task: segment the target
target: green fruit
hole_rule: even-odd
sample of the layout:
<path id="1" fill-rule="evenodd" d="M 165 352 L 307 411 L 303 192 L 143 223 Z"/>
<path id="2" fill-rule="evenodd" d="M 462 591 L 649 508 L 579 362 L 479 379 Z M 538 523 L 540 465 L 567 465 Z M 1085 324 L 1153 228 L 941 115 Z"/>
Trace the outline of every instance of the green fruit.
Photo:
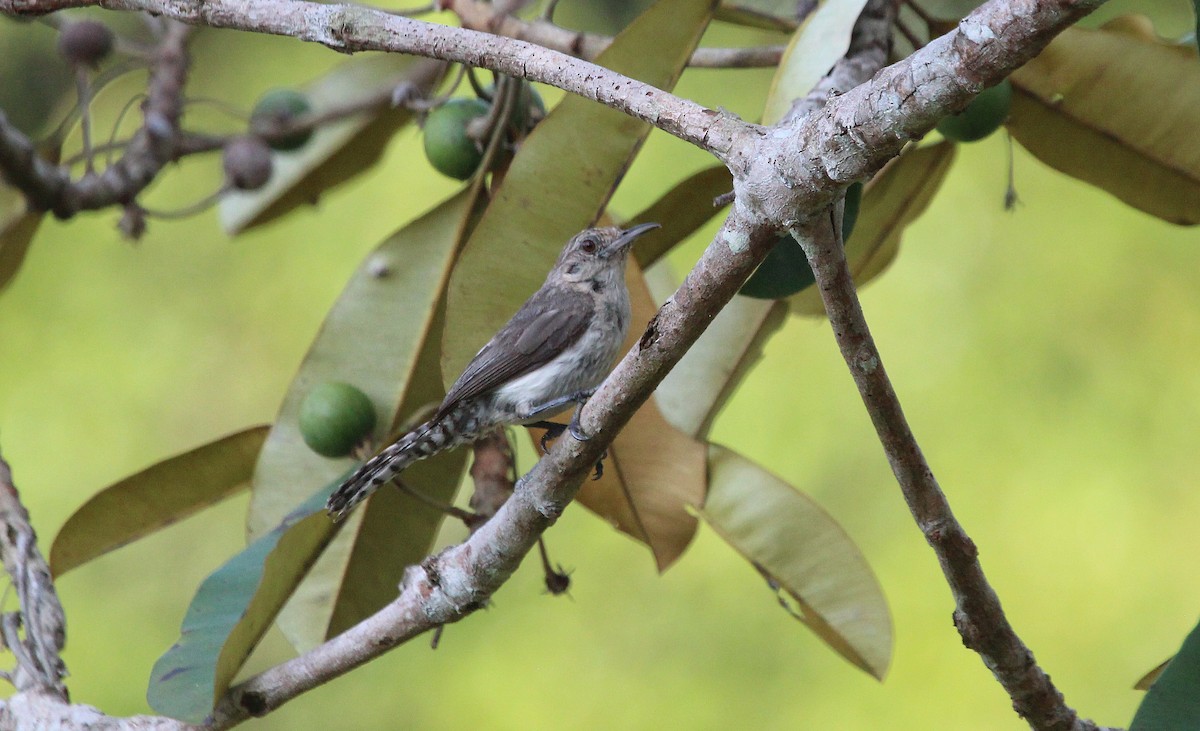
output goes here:
<path id="1" fill-rule="evenodd" d="M 483 154 L 466 132 L 471 121 L 487 114 L 490 106 L 484 101 L 479 99 L 453 99 L 430 112 L 424 126 L 424 149 L 428 159 L 435 169 L 452 178 L 463 180 L 471 177 L 482 161 Z"/>
<path id="2" fill-rule="evenodd" d="M 779 238 L 762 263 L 739 290 L 739 294 L 760 299 L 778 299 L 790 296 L 799 292 L 815 282 L 815 278 L 800 244 L 792 236 L 784 236 Z"/>
<path id="3" fill-rule="evenodd" d="M 376 414 L 372 402 L 362 391 L 351 385 L 338 382 L 328 382 L 317 386 L 306 395 L 301 405 L 299 416 L 299 428 L 305 443 L 316 453 L 332 458 L 346 456 L 373 431 L 376 421 Z"/>
<path id="4" fill-rule="evenodd" d="M 764 260 L 739 291 L 741 295 L 762 299 L 779 299 L 796 294 L 815 283 L 815 277 L 802 248 L 792 236 L 784 236 L 779 238 Z M 862 183 L 853 183 L 847 188 L 843 217 L 843 241 L 848 240 L 854 228 L 861 200 L 863 188 Z"/>
<path id="5" fill-rule="evenodd" d="M 253 130 L 268 137 L 274 130 L 284 128 L 297 118 L 305 116 L 311 112 L 311 105 L 306 95 L 291 89 L 273 89 L 264 94 L 256 104 L 251 114 L 250 125 Z M 271 148 L 278 151 L 292 151 L 303 147 L 312 136 L 312 130 L 308 129 L 295 132 L 282 137 L 273 137 L 267 141 Z"/>
<path id="6" fill-rule="evenodd" d="M 518 96 L 510 120 L 511 126 L 521 133 L 526 133 L 545 117 L 547 112 L 544 101 L 541 96 L 531 84 L 524 80 L 520 80 Z M 494 103 L 496 84 L 489 84 L 483 91 L 485 98 Z"/>
<path id="7" fill-rule="evenodd" d="M 1013 92 L 1011 82 L 1007 78 L 1000 83 L 981 92 L 961 113 L 945 117 L 935 128 L 948 139 L 964 142 L 971 142 L 983 139 L 1000 127 L 1008 117 L 1010 111 Z"/>

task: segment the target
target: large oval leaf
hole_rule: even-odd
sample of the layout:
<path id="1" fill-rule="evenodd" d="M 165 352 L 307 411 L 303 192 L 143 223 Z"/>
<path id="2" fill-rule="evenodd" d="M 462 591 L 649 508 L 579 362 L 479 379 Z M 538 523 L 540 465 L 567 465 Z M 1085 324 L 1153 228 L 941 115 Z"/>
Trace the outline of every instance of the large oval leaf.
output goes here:
<path id="1" fill-rule="evenodd" d="M 884 594 L 867 562 L 839 525 L 816 503 L 764 469 L 725 447 L 711 444 L 709 452 L 709 493 L 701 516 L 727 542 L 740 553 L 781 593 L 779 599 L 797 618 L 846 659 L 877 678 L 883 679 L 891 660 L 892 625 Z"/>
<path id="2" fill-rule="evenodd" d="M 793 34 L 772 81 L 763 115 L 763 124 L 775 124 L 787 114 L 795 100 L 806 96 L 813 88 L 848 51 L 854 25 L 867 0 L 825 0 L 809 15 Z"/>
<path id="3" fill-rule="evenodd" d="M 304 88 L 315 114 L 377 100 L 364 112 L 319 126 L 309 141 L 300 150 L 273 153 L 273 175 L 263 188 L 253 191 L 233 191 L 224 196 L 219 206 L 219 216 L 223 230 L 232 235 L 273 220 L 299 206 L 314 204 L 322 193 L 362 173 L 375 164 L 396 132 L 413 119 L 412 113 L 404 107 L 391 108 L 391 93 L 400 84 L 411 84 L 422 94 L 430 92 L 444 76 L 445 63 L 399 54 L 384 54 L 349 60 Z"/>
<path id="4" fill-rule="evenodd" d="M 256 459 L 270 427 L 258 426 L 234 434 L 165 460 L 103 489 L 72 514 L 56 536 L 50 552 L 51 570 L 57 577 L 80 565 L 187 517 L 248 487 Z"/>
<path id="5" fill-rule="evenodd" d="M 1200 685 L 1200 624 L 1188 634 L 1177 654 L 1166 665 L 1162 673 L 1149 688 L 1132 721 L 1129 731 L 1155 731 L 1200 728 L 1200 694 L 1196 693 Z"/>
<path id="6" fill-rule="evenodd" d="M 332 538 L 338 527 L 324 513 L 324 502 L 341 479 L 322 488 L 284 518 L 278 526 L 261 536 L 205 579 L 193 599 L 182 622 L 180 639 L 154 664 L 147 693 L 148 703 L 159 713 L 191 723 L 202 723 L 217 699 L 229 688 L 232 680 L 275 617 L 284 600 L 290 595 L 321 548 Z"/>
<path id="7" fill-rule="evenodd" d="M 290 388 L 257 465 L 248 527 L 253 538 L 270 530 L 313 489 L 345 471 L 351 461 L 327 459 L 315 454 L 303 443 L 298 426 L 299 406 L 312 386 L 327 381 L 346 381 L 360 387 L 371 399 L 381 417 L 373 438 L 381 444 L 395 424 L 430 402 L 435 403 L 442 398 L 439 364 L 441 323 L 439 309 L 454 256 L 477 209 L 477 189 L 465 190 L 391 236 L 366 258 L 329 313 Z M 422 558 L 442 517 L 417 509 L 420 526 L 402 534 L 375 521 L 364 521 L 360 529 L 347 529 L 316 566 L 279 622 L 291 641 L 303 649 L 326 638 L 334 614 L 362 616 L 361 611 L 349 612 L 337 609 L 341 602 L 360 608 L 381 605 L 380 586 L 343 581 L 348 571 L 382 571 L 390 576 L 384 583 L 392 596 L 405 564 Z M 365 529 L 381 531 L 378 541 L 390 542 L 391 549 L 368 553 L 354 551 L 355 538 Z M 459 482 L 436 472 L 433 486 L 442 500 Z M 390 496 L 359 510 L 395 513 L 396 503 Z M 350 568 L 351 559 L 376 563 L 376 568 Z M 462 457 L 442 465 L 451 472 L 462 468 Z"/>
<path id="8" fill-rule="evenodd" d="M 897 254 L 904 229 L 922 214 L 944 181 L 955 155 L 955 144 L 944 142 L 930 146 L 915 148 L 888 163 L 865 187 L 852 237 L 846 243 L 846 255 L 851 273 L 857 285 L 861 287 L 882 272 L 894 259 Z M 800 315 L 825 316 L 824 307 L 817 290 L 811 286 L 788 299 L 790 312 Z"/>
<path id="9" fill-rule="evenodd" d="M 1164 42 L 1155 35 L 1148 19 L 1140 16 L 1125 16 L 1097 30 L 1069 28 L 1056 38 L 1040 55 L 1013 74 L 1014 96 L 1008 127 L 1016 141 L 1052 168 L 1101 188 L 1137 209 L 1176 224 L 1192 225 L 1200 223 L 1200 138 L 1195 133 L 1200 126 L 1200 65 L 1195 47 Z"/>
<path id="10" fill-rule="evenodd" d="M 447 382 L 453 381 L 479 349 L 539 286 L 567 240 L 597 219 L 649 131 L 650 125 L 586 99 L 570 94 L 535 128 L 516 155 L 499 190 L 464 250 L 450 284 L 442 371 Z M 663 89 L 671 90 L 705 29 L 715 4 L 709 0 L 661 0 L 631 23 L 597 59 L 597 63 Z"/>

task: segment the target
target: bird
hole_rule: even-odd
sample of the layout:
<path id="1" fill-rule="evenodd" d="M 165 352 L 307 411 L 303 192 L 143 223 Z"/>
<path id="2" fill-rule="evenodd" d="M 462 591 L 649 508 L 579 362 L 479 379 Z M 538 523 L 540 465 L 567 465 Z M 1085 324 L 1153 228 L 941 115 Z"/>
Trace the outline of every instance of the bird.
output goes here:
<path id="1" fill-rule="evenodd" d="M 356 506 L 414 462 L 474 441 L 497 427 L 510 425 L 547 427 L 554 437 L 566 430 L 582 442 L 588 439 L 578 424 L 581 408 L 607 374 L 623 344 L 630 324 L 631 306 L 625 279 L 626 262 L 634 240 L 660 225 L 646 222 L 629 228 L 599 227 L 586 229 L 569 239 L 542 285 L 477 353 L 451 387 L 432 418 L 403 435 L 359 467 L 327 498 L 326 511 L 336 521 L 342 519 Z M 568 426 L 542 420 L 573 403 L 577 405 Z"/>

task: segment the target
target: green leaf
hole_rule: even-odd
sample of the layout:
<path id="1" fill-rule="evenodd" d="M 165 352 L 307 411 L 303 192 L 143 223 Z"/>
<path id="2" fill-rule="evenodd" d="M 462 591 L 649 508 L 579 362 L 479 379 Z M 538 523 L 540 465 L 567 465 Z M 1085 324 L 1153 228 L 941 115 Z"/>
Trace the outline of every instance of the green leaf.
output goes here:
<path id="1" fill-rule="evenodd" d="M 236 191 L 223 196 L 219 208 L 220 222 L 226 233 L 233 235 L 276 219 L 297 207 L 314 203 L 322 193 L 364 172 L 376 163 L 394 134 L 413 119 L 412 113 L 404 107 L 391 108 L 389 95 L 399 84 L 411 83 L 422 93 L 428 93 L 441 81 L 446 69 L 445 63 L 398 54 L 383 54 L 349 60 L 303 89 L 315 114 L 376 99 L 381 100 L 363 113 L 320 125 L 306 144 L 296 151 L 273 153 L 273 175 L 263 188 L 253 191 Z"/>
<path id="2" fill-rule="evenodd" d="M 846 241 L 846 254 L 850 271 L 856 283 L 860 288 L 880 274 L 896 257 L 904 230 L 923 213 L 943 182 L 953 161 L 956 149 L 954 143 L 943 142 L 913 149 L 891 161 L 865 185 L 852 236 Z M 810 287 L 789 298 L 789 309 L 794 314 L 824 317 L 825 312 L 817 289 Z"/>
<path id="3" fill-rule="evenodd" d="M 964 17 L 977 7 L 982 4 L 983 0 L 919 0 L 918 4 L 930 15 L 940 20 L 949 21 L 956 21 Z M 939 30 L 938 32 L 947 32 Z"/>
<path id="4" fill-rule="evenodd" d="M 1177 654 L 1167 664 L 1161 675 L 1148 690 L 1133 719 L 1129 731 L 1159 731 L 1200 728 L 1200 693 L 1196 693 L 1200 685 L 1200 624 L 1188 634 Z"/>
<path id="5" fill-rule="evenodd" d="M 310 491 L 340 474 L 351 464 L 349 459 L 333 460 L 319 456 L 305 445 L 297 425 L 303 398 L 313 386 L 330 380 L 353 384 L 369 396 L 381 417 L 373 435 L 375 443 L 382 444 L 395 423 L 405 420 L 421 407 L 439 402 L 443 395 L 437 357 L 440 352 L 440 305 L 454 257 L 478 208 L 478 188 L 466 189 L 392 235 L 366 257 L 327 316 L 290 387 L 256 467 L 248 527 L 252 538 L 271 530 Z M 280 620 L 281 629 L 298 648 L 310 647 L 328 637 L 333 615 L 351 616 L 337 606 L 344 602 L 357 607 L 378 606 L 382 590 L 393 594 L 405 563 L 422 558 L 442 518 L 417 509 L 412 520 L 419 522 L 403 534 L 372 521 L 346 529 L 320 560 Z M 360 570 L 348 564 L 358 560 L 387 565 L 381 570 L 390 576 L 385 587 L 343 581 L 348 572 Z M 362 530 L 380 531 L 392 549 L 371 554 L 355 553 L 354 546 Z M 420 485 L 447 500 L 459 483 L 438 473 L 433 485 Z M 367 504 L 357 512 L 394 509 L 391 497 Z M 461 472 L 462 459 L 449 458 L 445 473 Z"/>
<path id="6" fill-rule="evenodd" d="M 162 461 L 104 489 L 92 497 L 69 518 L 55 538 L 50 555 L 51 571 L 57 576 L 120 547 L 168 526 L 247 488 L 259 452 L 270 427 L 258 426 L 231 435 Z"/>
<path id="7" fill-rule="evenodd" d="M 633 249 L 634 258 L 643 269 L 650 267 L 676 245 L 684 240 L 726 207 L 712 205 L 715 198 L 732 190 L 732 176 L 724 165 L 716 165 L 697 172 L 679 183 L 655 202 L 627 222 L 628 226 L 652 222 L 661 224 L 661 228 L 642 235 L 635 243 Z"/>
<path id="8" fill-rule="evenodd" d="M 774 124 L 782 119 L 791 108 L 793 101 L 808 94 L 838 60 L 844 57 L 849 48 L 852 30 L 867 0 L 825 0 L 809 15 L 793 34 L 773 79 L 763 114 L 763 124 Z"/>
<path id="9" fill-rule="evenodd" d="M 798 25 L 797 16 L 797 0 L 732 0 L 721 3 L 714 15 L 714 19 L 749 27 L 786 32 L 794 31 Z"/>
<path id="10" fill-rule="evenodd" d="M 1194 133 L 1200 126 L 1200 65 L 1196 48 L 1169 43 L 1159 39 L 1145 16 L 1122 16 L 1095 30 L 1068 28 L 1037 57 L 1013 74 L 1014 96 L 1008 127 L 1014 138 L 1040 160 L 1063 173 L 1100 187 L 1129 205 L 1167 221 L 1183 225 L 1200 224 L 1200 138 Z"/>
<path id="11" fill-rule="evenodd" d="M 749 561 L 779 594 L 780 603 L 845 659 L 881 680 L 890 664 L 892 645 L 892 623 L 883 593 L 867 562 L 840 526 L 816 503 L 764 469 L 725 447 L 711 444 L 709 454 L 710 489 L 701 516 L 727 542 Z"/>
<path id="12" fill-rule="evenodd" d="M 273 620 L 284 600 L 289 596 L 317 553 L 333 536 L 338 527 L 324 514 L 324 502 L 340 481 L 340 477 L 307 499 L 278 525 L 221 566 L 202 583 L 183 618 L 180 639 L 154 664 L 147 693 L 148 704 L 161 714 L 192 723 L 202 723 Z"/>
<path id="13" fill-rule="evenodd" d="M 572 94 L 555 107 L 523 143 L 495 197 L 466 246 L 452 277 L 448 298 L 446 339 L 442 363 L 445 380 L 452 381 L 494 332 L 499 329 L 529 295 L 537 289 L 568 239 L 597 220 L 650 129 L 648 124 Z M 703 33 L 715 4 L 710 0 L 661 0 L 631 23 L 597 59 L 597 63 L 663 89 L 671 90 Z"/>

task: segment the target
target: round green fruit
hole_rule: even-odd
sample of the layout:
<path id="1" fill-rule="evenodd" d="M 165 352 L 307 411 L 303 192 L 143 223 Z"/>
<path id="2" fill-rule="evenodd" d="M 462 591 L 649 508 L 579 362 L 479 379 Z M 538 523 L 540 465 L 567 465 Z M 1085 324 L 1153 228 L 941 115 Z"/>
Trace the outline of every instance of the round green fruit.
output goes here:
<path id="1" fill-rule="evenodd" d="M 332 458 L 346 456 L 373 431 L 376 421 L 376 414 L 372 402 L 362 391 L 351 385 L 338 382 L 327 382 L 316 387 L 306 395 L 301 405 L 299 416 L 299 428 L 305 443 L 316 453 Z"/>
<path id="2" fill-rule="evenodd" d="M 544 101 L 541 96 L 531 84 L 524 80 L 519 80 L 519 91 L 510 120 L 510 125 L 521 133 L 526 133 L 545 117 L 547 112 Z M 482 90 L 486 99 L 494 104 L 496 84 L 490 84 Z"/>
<path id="3" fill-rule="evenodd" d="M 937 126 L 937 130 L 946 138 L 962 142 L 971 142 L 980 140 L 988 136 L 1002 125 L 1010 113 L 1013 92 L 1011 82 L 1006 79 L 998 84 L 983 91 L 960 113 L 945 117 Z"/>
<path id="4" fill-rule="evenodd" d="M 310 113 L 312 108 L 306 95 L 298 91 L 290 89 L 275 89 L 269 91 L 258 100 L 251 114 L 250 127 L 257 133 L 269 136 L 274 130 L 285 128 L 294 120 Z M 305 129 L 281 137 L 273 136 L 267 141 L 271 148 L 278 151 L 292 151 L 303 147 L 312 136 L 312 129 Z"/>
<path id="5" fill-rule="evenodd" d="M 436 170 L 450 177 L 461 180 L 469 179 L 482 162 L 483 153 L 467 133 L 468 125 L 474 120 L 487 114 L 490 106 L 482 99 L 453 99 L 429 113 L 424 126 L 424 148 L 427 158 Z"/>

